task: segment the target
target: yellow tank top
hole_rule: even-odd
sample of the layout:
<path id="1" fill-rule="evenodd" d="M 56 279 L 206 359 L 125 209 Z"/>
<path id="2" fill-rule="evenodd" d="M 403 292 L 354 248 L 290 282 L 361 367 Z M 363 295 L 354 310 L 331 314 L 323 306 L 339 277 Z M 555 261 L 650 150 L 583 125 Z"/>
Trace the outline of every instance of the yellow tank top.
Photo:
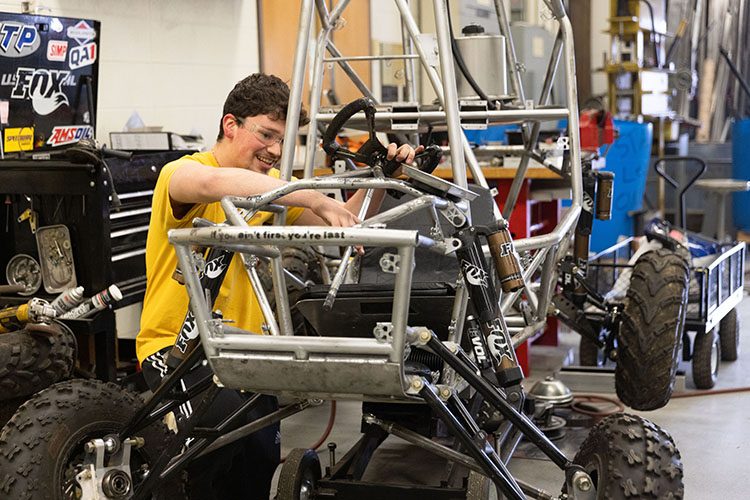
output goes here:
<path id="1" fill-rule="evenodd" d="M 175 170 L 187 161 L 196 161 L 204 165 L 219 168 L 213 154 L 206 152 L 185 156 L 166 165 L 161 171 L 154 190 L 151 216 L 146 246 L 146 264 L 147 286 L 143 303 L 140 330 L 136 340 L 136 354 L 141 363 L 148 356 L 174 343 L 188 309 L 189 300 L 185 288 L 171 277 L 177 265 L 177 259 L 174 249 L 167 239 L 167 232 L 171 229 L 192 227 L 192 219 L 199 217 L 219 223 L 224 222 L 226 218 L 219 202 L 194 205 L 184 217 L 178 219 L 174 216 L 168 194 L 169 181 Z M 213 308 L 223 311 L 223 317 L 236 321 L 232 325 L 260 334 L 263 316 L 240 258 L 236 257 L 232 260 Z M 260 211 L 248 224 L 253 225 L 272 224 L 273 214 Z M 294 207 L 287 210 L 287 224 L 293 223 L 303 212 L 304 208 Z M 273 168 L 268 174 L 279 178 L 279 171 Z"/>

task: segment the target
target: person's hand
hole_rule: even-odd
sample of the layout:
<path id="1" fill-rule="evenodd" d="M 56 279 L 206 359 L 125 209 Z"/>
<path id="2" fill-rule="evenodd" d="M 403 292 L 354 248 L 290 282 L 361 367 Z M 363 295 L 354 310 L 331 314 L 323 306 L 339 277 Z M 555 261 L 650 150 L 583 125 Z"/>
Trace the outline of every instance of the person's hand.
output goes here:
<path id="1" fill-rule="evenodd" d="M 321 194 L 321 199 L 310 208 L 315 214 L 326 222 L 329 226 L 346 227 L 350 227 L 361 222 L 361 220 L 348 210 L 342 202 Z M 358 245 L 354 247 L 358 254 L 364 255 L 364 248 Z"/>
<path id="2" fill-rule="evenodd" d="M 421 145 L 415 149 L 410 144 L 403 144 L 399 147 L 394 143 L 389 143 L 388 148 L 387 159 L 396 161 L 400 163 L 413 164 L 414 160 L 416 154 L 424 150 L 424 146 Z M 390 176 L 395 178 L 400 176 L 402 172 L 402 168 L 400 167 Z"/>
<path id="3" fill-rule="evenodd" d="M 344 203 L 320 193 L 313 204 L 311 204 L 310 208 L 314 214 L 321 218 L 325 223 L 331 226 L 344 227 L 350 227 L 361 222 L 356 216 L 345 207 Z"/>

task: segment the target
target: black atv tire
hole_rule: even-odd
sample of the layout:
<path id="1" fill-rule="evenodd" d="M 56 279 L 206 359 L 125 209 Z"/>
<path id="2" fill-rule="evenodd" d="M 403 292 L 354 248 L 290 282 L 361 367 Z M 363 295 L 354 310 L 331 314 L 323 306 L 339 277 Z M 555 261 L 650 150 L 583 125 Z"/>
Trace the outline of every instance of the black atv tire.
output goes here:
<path id="1" fill-rule="evenodd" d="M 317 481 L 321 480 L 321 468 L 319 459 L 317 454 L 312 450 L 300 448 L 294 448 L 288 455 L 282 466 L 279 477 L 277 497 L 278 500 L 312 500 L 315 496 L 315 492 L 317 485 Z"/>
<path id="2" fill-rule="evenodd" d="M 679 453 L 671 437 L 667 432 L 651 422 L 641 417 L 627 414 L 618 414 L 607 417 L 597 424 L 591 431 L 574 458 L 574 463 L 581 465 L 591 477 L 597 490 L 597 500 L 646 499 L 682 499 L 684 494 L 683 477 L 683 469 Z"/>
<path id="3" fill-rule="evenodd" d="M 118 432 L 133 416 L 143 403 L 139 396 L 125 390 L 114 384 L 91 380 L 76 379 L 59 383 L 38 393 L 19 408 L 0 434 L 0 497 L 18 500 L 71 500 L 80 497 L 81 492 L 75 477 L 84 454 L 83 445 L 90 440 Z M 145 439 L 145 446 L 131 449 L 131 468 L 136 486 L 149 465 L 159 454 L 172 434 L 161 421 L 157 421 L 136 434 Z M 158 485 L 159 491 L 152 494 L 152 498 L 167 500 L 184 498 L 184 476 L 178 473 Z"/>
<path id="4" fill-rule="evenodd" d="M 645 252 L 637 261 L 633 269 L 618 336 L 617 362 L 615 369 L 615 383 L 617 395 L 623 403 L 637 410 L 652 410 L 665 406 L 672 395 L 682 337 L 687 301 L 688 279 L 688 264 L 680 254 L 664 249 Z"/>
<path id="5" fill-rule="evenodd" d="M 585 337 L 581 335 L 579 346 L 579 362 L 581 366 L 589 366 L 600 367 L 604 365 L 606 361 L 603 351 L 599 348 L 597 344 Z"/>
<path id="6" fill-rule="evenodd" d="M 710 389 L 714 387 L 717 381 L 721 356 L 721 349 L 718 336 L 715 328 L 707 332 L 697 334 L 693 343 L 692 369 L 693 381 L 697 389 Z"/>
<path id="7" fill-rule="evenodd" d="M 0 401 L 29 396 L 71 375 L 75 360 L 76 339 L 68 327 L 58 322 L 49 325 L 29 324 L 22 330 L 0 335 Z"/>
<path id="8" fill-rule="evenodd" d="M 735 361 L 738 359 L 740 350 L 739 325 L 739 317 L 736 306 L 726 314 L 719 323 L 719 334 L 721 349 L 721 357 L 722 361 Z"/>
<path id="9" fill-rule="evenodd" d="M 0 403 L 0 432 L 3 426 L 8 422 L 15 412 L 27 399 L 27 396 L 5 400 Z"/>

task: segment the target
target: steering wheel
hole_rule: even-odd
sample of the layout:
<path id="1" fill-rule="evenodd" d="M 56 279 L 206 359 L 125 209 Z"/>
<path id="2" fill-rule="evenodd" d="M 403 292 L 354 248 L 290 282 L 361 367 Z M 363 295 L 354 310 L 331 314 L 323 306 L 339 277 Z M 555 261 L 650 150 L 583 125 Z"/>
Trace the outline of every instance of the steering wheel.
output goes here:
<path id="1" fill-rule="evenodd" d="M 401 166 L 401 162 L 387 159 L 388 149 L 377 139 L 375 131 L 375 107 L 373 101 L 368 98 L 360 98 L 348 104 L 338 112 L 327 128 L 323 136 L 322 145 L 325 152 L 333 159 L 349 159 L 372 167 L 374 175 L 378 177 L 386 176 L 391 177 Z M 357 151 L 352 151 L 339 145 L 335 139 L 346 122 L 358 112 L 364 112 L 367 123 L 369 138 Z M 339 288 L 343 282 L 354 247 L 348 246 L 342 255 L 341 262 L 333 278 L 323 306 L 325 311 L 331 311 Z M 431 173 L 439 162 L 443 152 L 438 146 L 434 145 L 415 155 L 420 170 Z M 367 211 L 374 190 L 368 189 L 358 216 L 362 219 Z"/>
<path id="2" fill-rule="evenodd" d="M 327 155 L 334 159 L 349 159 L 355 162 L 366 164 L 374 169 L 377 175 L 381 173 L 386 176 L 390 177 L 400 168 L 401 162 L 387 159 L 388 150 L 377 138 L 375 130 L 375 106 L 372 100 L 368 98 L 361 98 L 349 103 L 336 114 L 323 135 L 322 146 Z M 357 151 L 348 150 L 337 143 L 335 139 L 347 121 L 359 112 L 364 112 L 367 123 L 369 138 Z M 436 145 L 430 145 L 414 157 L 421 172 L 431 173 L 439 163 L 442 156 L 442 149 Z"/>

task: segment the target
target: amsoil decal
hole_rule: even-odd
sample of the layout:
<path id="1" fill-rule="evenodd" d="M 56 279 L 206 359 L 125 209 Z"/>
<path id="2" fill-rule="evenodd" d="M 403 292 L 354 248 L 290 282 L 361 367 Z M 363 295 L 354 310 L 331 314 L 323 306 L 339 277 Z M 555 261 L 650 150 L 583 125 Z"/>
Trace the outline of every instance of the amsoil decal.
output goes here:
<path id="1" fill-rule="evenodd" d="M 53 128 L 50 139 L 46 143 L 54 147 L 77 142 L 83 138 L 93 138 L 93 128 L 89 125 L 73 125 L 69 126 L 57 126 Z"/>
<path id="2" fill-rule="evenodd" d="M 69 105 L 67 96 L 63 93 L 61 88 L 66 78 L 70 75 L 70 71 L 62 70 L 23 68 L 18 68 L 16 74 L 16 81 L 10 97 L 16 99 L 30 99 L 35 113 L 39 115 L 48 115 L 63 105 Z"/>
<path id="3" fill-rule="evenodd" d="M 97 51 L 97 46 L 95 42 L 93 42 L 86 44 L 71 48 L 69 51 L 70 56 L 69 61 L 69 65 L 70 69 L 75 70 L 79 68 L 91 65 L 96 61 Z"/>
<path id="4" fill-rule="evenodd" d="M 94 39 L 96 35 L 96 31 L 84 21 L 82 20 L 75 25 L 67 29 L 67 36 L 77 41 L 80 46 Z"/>
<path id="5" fill-rule="evenodd" d="M 13 22 L 3 22 L 0 26 L 0 54 L 6 57 L 23 57 L 34 53 L 40 46 L 40 38 L 35 26 Z"/>
<path id="6" fill-rule="evenodd" d="M 9 128 L 4 130 L 4 152 L 11 152 L 28 151 L 33 149 L 34 127 L 24 127 L 22 128 Z"/>
<path id="7" fill-rule="evenodd" d="M 61 40 L 49 40 L 47 48 L 47 58 L 49 61 L 64 62 L 66 58 L 68 47 L 68 42 Z"/>

